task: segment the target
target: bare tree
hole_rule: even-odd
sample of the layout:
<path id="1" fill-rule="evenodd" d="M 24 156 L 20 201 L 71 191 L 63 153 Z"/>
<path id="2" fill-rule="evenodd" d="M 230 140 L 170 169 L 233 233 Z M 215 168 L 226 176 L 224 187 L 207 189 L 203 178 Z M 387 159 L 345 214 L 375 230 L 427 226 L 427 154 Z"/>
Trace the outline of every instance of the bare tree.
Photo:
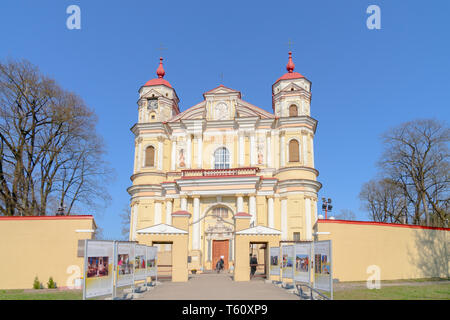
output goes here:
<path id="1" fill-rule="evenodd" d="M 105 152 L 100 139 L 95 130 L 97 120 L 93 111 L 88 108 L 79 96 L 63 89 L 52 79 L 41 74 L 37 68 L 27 61 L 10 61 L 0 64 L 0 215 L 44 215 L 57 208 L 48 208 L 51 199 L 58 199 L 59 206 L 65 206 L 69 215 L 75 203 L 94 206 L 107 201 L 109 196 L 105 188 L 106 182 L 111 176 L 111 171 L 102 159 Z"/>
<path id="2" fill-rule="evenodd" d="M 125 205 L 122 211 L 122 213 L 120 213 L 122 229 L 121 227 L 121 233 L 123 237 L 125 240 L 129 240 L 130 225 L 131 217 L 131 212 L 129 204 Z"/>
<path id="3" fill-rule="evenodd" d="M 342 209 L 341 208 L 340 213 L 336 214 L 335 217 L 336 219 L 345 220 L 356 220 L 356 215 L 352 210 L 348 209 Z"/>
<path id="4" fill-rule="evenodd" d="M 390 178 L 401 185 L 406 196 L 414 206 L 414 223 L 420 223 L 424 221 L 429 227 L 433 222 L 438 225 L 442 225 L 448 217 L 449 189 L 450 172 L 449 167 L 449 153 L 448 144 L 450 140 L 450 130 L 445 123 L 434 120 L 425 119 L 407 122 L 389 131 L 383 135 L 383 141 L 386 147 L 383 157 L 380 163 L 381 167 Z"/>
<path id="5" fill-rule="evenodd" d="M 369 212 L 372 218 L 377 221 L 391 220 L 395 222 L 402 222 L 431 226 L 444 226 L 448 224 L 449 212 L 449 183 L 450 173 L 448 144 L 450 140 L 450 130 L 445 123 L 435 120 L 426 119 L 407 122 L 386 132 L 383 136 L 385 150 L 379 163 L 383 179 L 366 183 L 363 187 L 360 196 L 364 206 Z"/>
<path id="6" fill-rule="evenodd" d="M 383 179 L 379 180 L 372 180 L 364 184 L 359 196 L 363 204 L 364 209 L 369 212 L 369 218 L 374 221 L 396 223 L 407 223 L 406 212 L 406 205 L 402 191 L 398 184 L 389 179 Z"/>

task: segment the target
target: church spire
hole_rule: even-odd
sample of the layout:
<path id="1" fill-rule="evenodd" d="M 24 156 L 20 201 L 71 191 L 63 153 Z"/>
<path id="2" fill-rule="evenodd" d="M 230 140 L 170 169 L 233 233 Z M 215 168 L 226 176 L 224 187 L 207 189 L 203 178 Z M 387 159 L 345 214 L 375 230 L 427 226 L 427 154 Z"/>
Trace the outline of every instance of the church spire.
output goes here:
<path id="1" fill-rule="evenodd" d="M 288 72 L 288 73 L 292 73 L 295 67 L 295 65 L 292 60 L 292 53 L 293 52 L 289 51 L 289 60 L 287 65 L 286 68 Z"/>
<path id="2" fill-rule="evenodd" d="M 160 61 L 159 66 L 157 69 L 156 73 L 158 77 L 159 78 L 163 78 L 165 74 L 165 69 L 164 71 L 163 65 L 162 63 L 163 59 L 164 58 L 160 57 Z"/>

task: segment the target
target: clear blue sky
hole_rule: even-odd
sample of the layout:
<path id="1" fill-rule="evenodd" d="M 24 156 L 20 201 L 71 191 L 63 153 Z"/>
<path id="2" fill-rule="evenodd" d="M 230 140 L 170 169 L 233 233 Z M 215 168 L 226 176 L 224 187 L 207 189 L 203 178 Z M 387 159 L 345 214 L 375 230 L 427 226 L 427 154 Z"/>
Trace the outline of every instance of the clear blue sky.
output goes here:
<path id="1" fill-rule="evenodd" d="M 446 1 L 316 0 L 274 1 L 95 1 L 1 0 L 0 5 L 0 59 L 11 57 L 28 59 L 66 88 L 77 92 L 96 112 L 99 118 L 98 129 L 106 141 L 109 161 L 116 172 L 116 180 L 108 187 L 114 201 L 103 213 L 96 213 L 96 219 L 108 238 L 120 238 L 120 211 L 130 200 L 126 191 L 133 166 L 134 138 L 129 129 L 137 119 L 138 88 L 148 80 L 155 77 L 161 43 L 169 49 L 164 51 L 166 78 L 177 91 L 182 111 L 202 100 L 202 93 L 220 84 L 220 73 L 224 74 L 223 84 L 241 91 L 244 100 L 271 111 L 271 84 L 285 72 L 289 38 L 294 42 L 292 49 L 296 70 L 312 81 L 312 116 L 319 121 L 315 142 L 316 168 L 320 171 L 319 180 L 323 185 L 319 196 L 333 197 L 335 210 L 352 209 L 360 219 L 366 219 L 366 213 L 360 210 L 358 195 L 362 184 L 376 175 L 375 165 L 381 154 L 380 134 L 390 127 L 411 119 L 427 117 L 449 120 L 450 94 L 450 26 L 449 22 L 450 2 Z M 66 7 L 75 3 L 81 7 L 81 30 L 67 30 L 66 25 Z M 381 30 L 368 30 L 366 26 L 366 9 L 371 3 L 381 7 Z"/>

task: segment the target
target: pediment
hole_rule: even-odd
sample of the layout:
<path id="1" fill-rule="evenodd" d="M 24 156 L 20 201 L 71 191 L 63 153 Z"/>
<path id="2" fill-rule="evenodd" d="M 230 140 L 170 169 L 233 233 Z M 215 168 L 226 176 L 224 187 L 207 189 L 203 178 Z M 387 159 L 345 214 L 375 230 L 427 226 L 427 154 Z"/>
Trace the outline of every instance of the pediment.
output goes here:
<path id="1" fill-rule="evenodd" d="M 135 231 L 139 234 L 187 234 L 188 232 L 184 230 L 179 229 L 170 225 L 165 224 L 161 223 L 163 224 L 160 224 L 149 227 Z"/>
<path id="2" fill-rule="evenodd" d="M 148 90 L 145 94 L 143 94 L 141 98 L 150 98 L 154 97 L 156 98 L 164 96 L 161 93 L 154 89 L 152 89 Z"/>
<path id="3" fill-rule="evenodd" d="M 271 228 L 263 226 L 257 226 L 253 227 L 236 232 L 237 235 L 281 235 L 281 231 Z"/>
<path id="4" fill-rule="evenodd" d="M 251 117 L 259 117 L 262 119 L 271 119 L 275 117 L 275 115 L 271 113 L 240 99 L 239 99 L 237 103 L 236 113 L 236 117 L 240 118 Z M 170 119 L 169 122 L 191 119 L 206 119 L 206 101 L 204 101 L 184 111 Z"/>
<path id="5" fill-rule="evenodd" d="M 205 99 L 211 96 L 219 96 L 232 95 L 236 95 L 240 100 L 241 96 L 241 92 L 224 86 L 222 85 L 221 85 L 217 87 L 204 93 L 203 95 Z"/>
<path id="6" fill-rule="evenodd" d="M 283 92 L 288 92 L 293 91 L 304 90 L 304 88 L 295 83 L 290 83 L 281 90 Z"/>

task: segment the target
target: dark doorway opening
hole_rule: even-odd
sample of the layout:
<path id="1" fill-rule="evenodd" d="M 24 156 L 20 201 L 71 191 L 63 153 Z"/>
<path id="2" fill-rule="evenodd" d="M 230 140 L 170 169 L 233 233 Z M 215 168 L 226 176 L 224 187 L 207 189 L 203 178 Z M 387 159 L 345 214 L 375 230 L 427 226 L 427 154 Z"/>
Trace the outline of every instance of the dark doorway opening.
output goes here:
<path id="1" fill-rule="evenodd" d="M 250 274 L 250 280 L 264 279 L 268 278 L 267 277 L 269 264 L 268 263 L 268 249 L 267 251 L 268 243 L 266 242 L 250 242 L 250 250 L 249 261 L 251 273 Z"/>

